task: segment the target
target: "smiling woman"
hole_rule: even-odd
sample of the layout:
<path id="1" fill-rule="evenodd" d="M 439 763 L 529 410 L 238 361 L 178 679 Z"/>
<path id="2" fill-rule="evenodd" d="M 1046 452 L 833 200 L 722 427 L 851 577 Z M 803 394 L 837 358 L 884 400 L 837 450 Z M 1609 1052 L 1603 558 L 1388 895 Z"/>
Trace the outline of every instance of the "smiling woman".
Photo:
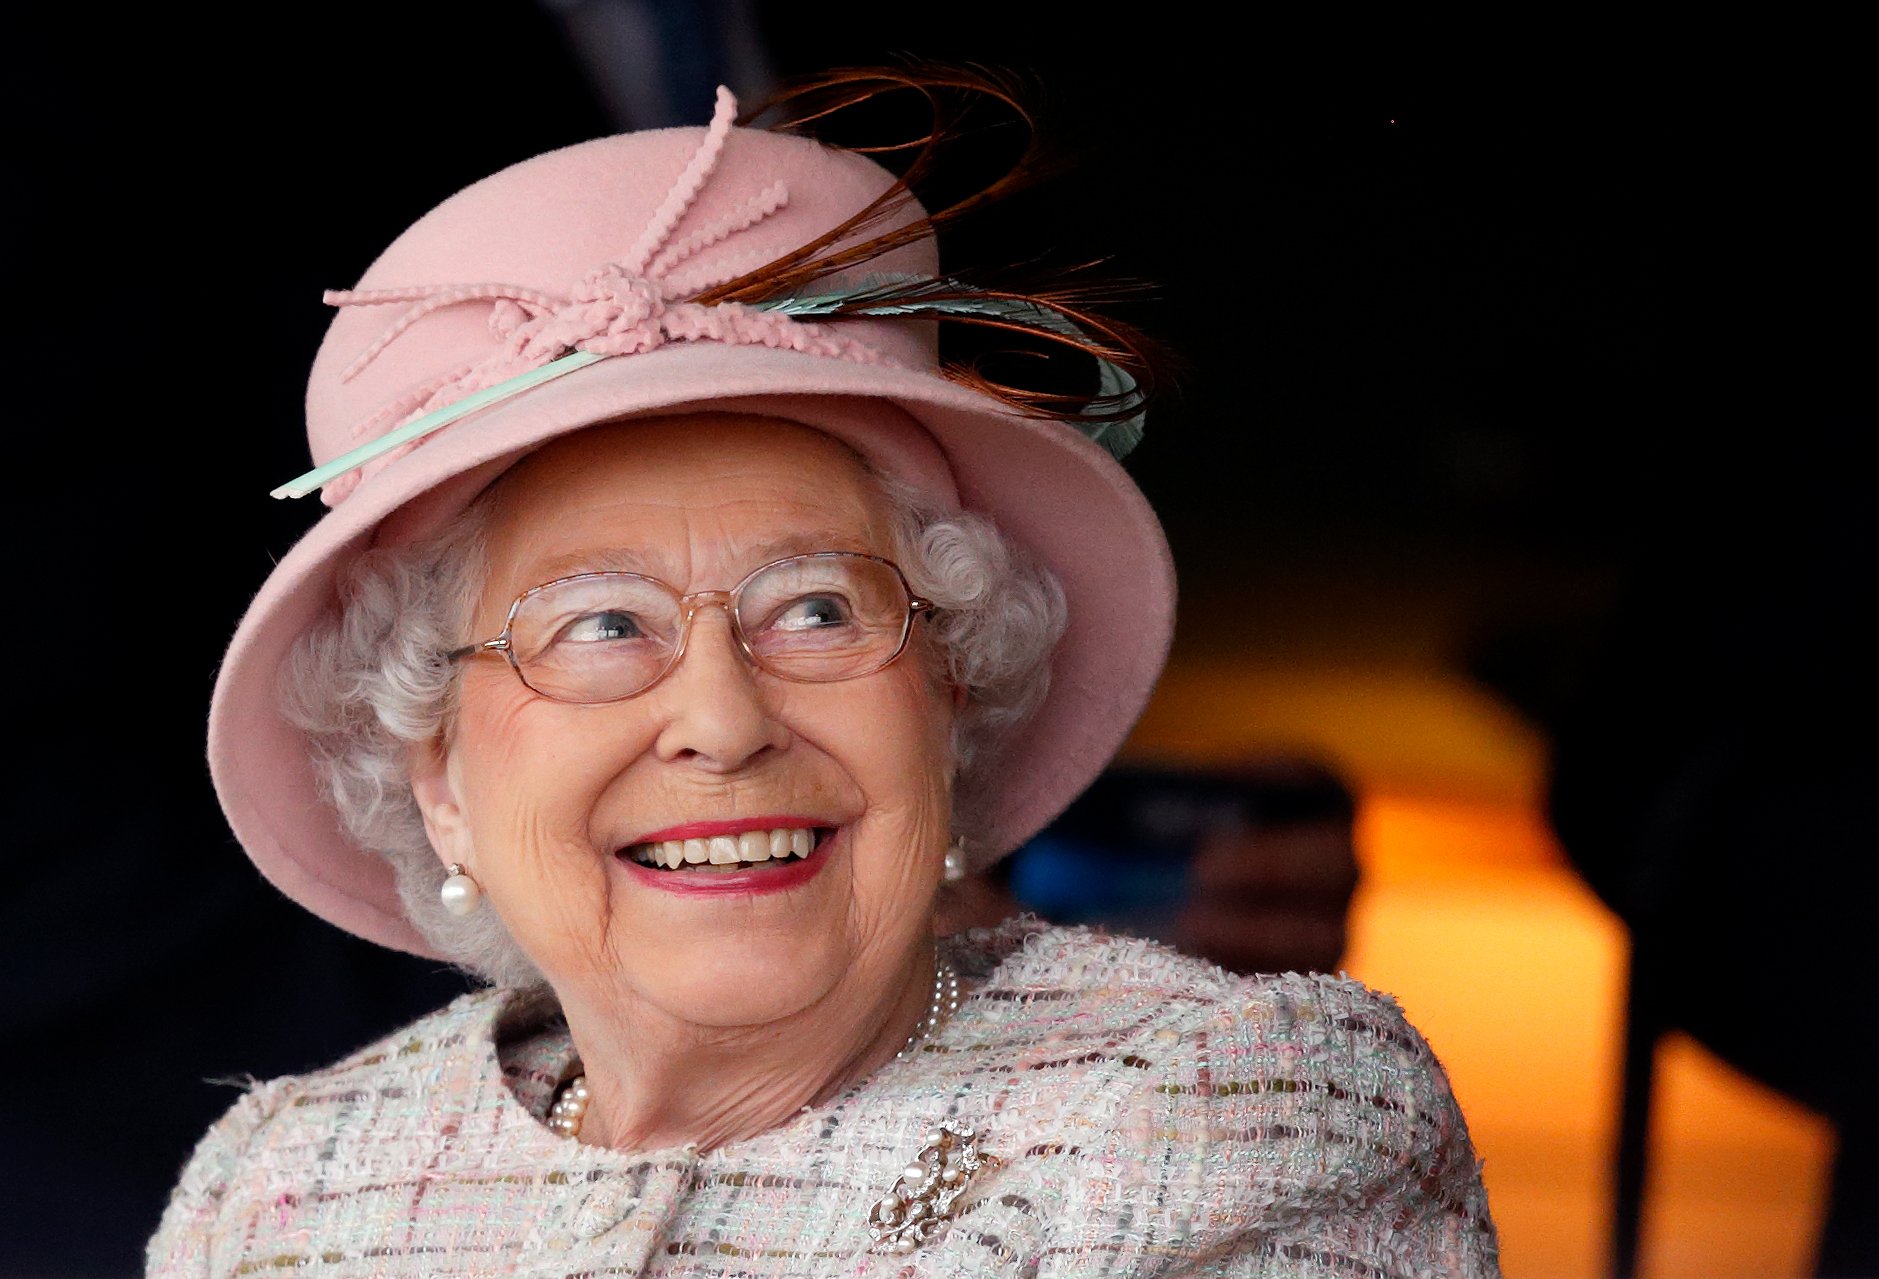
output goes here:
<path id="1" fill-rule="evenodd" d="M 367 939 L 455 961 L 491 985 L 324 1070 L 255 1086 L 200 1142 L 149 1249 L 154 1274 L 235 1274 L 286 1266 L 328 1275 L 542 1273 L 802 1276 L 880 1273 L 946 1275 L 1497 1273 L 1495 1235 L 1468 1133 L 1439 1064 L 1391 1000 L 1342 977 L 1236 977 L 1147 943 L 1019 920 L 965 937 L 933 936 L 940 885 L 1006 854 L 1065 806 L 1106 765 L 1158 678 L 1172 629 L 1173 580 L 1161 528 L 1115 458 L 1134 442 L 1153 363 L 1130 331 L 1089 311 L 1080 291 L 1025 293 L 939 273 L 929 214 L 873 160 L 784 134 L 736 128 L 727 94 L 711 127 L 619 135 L 533 158 L 472 186 L 418 220 L 344 293 L 308 388 L 314 469 L 279 492 L 324 491 L 332 509 L 276 568 L 229 647 L 211 707 L 210 764 L 229 821 L 262 872 L 306 907 Z M 1027 392 L 936 361 L 932 320 L 969 321 L 1095 357 L 1090 393 Z M 995 84 L 837 75 L 835 106 L 895 86 L 936 103 Z"/>
<path id="2" fill-rule="evenodd" d="M 474 631 L 483 616 L 498 493 L 514 509 L 521 475 L 536 473 L 521 467 L 488 490 L 435 538 L 359 557 L 339 590 L 347 606 L 323 619 L 300 640 L 283 672 L 288 717 L 305 732 L 323 791 L 359 845 L 377 850 L 394 865 L 405 913 L 437 953 L 496 984 L 527 987 L 543 980 L 537 965 L 490 911 L 452 912 L 441 897 L 449 860 L 439 861 L 409 779 L 409 749 L 448 736 L 460 695 L 456 670 L 436 662 L 436 654 Z M 647 474 L 631 450 L 665 432 L 667 458 L 694 466 L 717 461 L 696 449 L 700 427 L 716 426 L 725 443 L 755 444 L 751 462 L 775 461 L 791 433 L 810 470 L 784 468 L 768 491 L 787 494 L 805 474 L 821 485 L 859 486 L 895 591 L 904 591 L 890 609 L 919 662 L 948 689 L 951 763 L 957 770 L 951 830 L 968 845 L 980 839 L 986 790 L 1003 730 L 1025 719 L 1049 686 L 1048 658 L 1064 629 L 1062 590 L 984 517 L 967 511 L 941 512 L 910 486 L 879 475 L 835 439 L 772 419 L 696 414 L 651 419 L 628 430 L 590 430 L 559 447 L 628 471 L 635 485 Z M 613 542 L 595 525 L 589 548 L 551 559 L 537 573 L 664 567 L 659 548 L 635 528 Z M 758 565 L 789 546 L 870 545 L 825 517 L 836 495 L 806 490 L 808 532 L 761 541 L 741 522 L 737 531 Z M 625 852 L 650 864 L 656 845 L 678 865 L 714 865 L 703 827 L 675 833 L 647 832 Z M 674 878 L 666 891 L 723 891 L 786 886 L 790 881 L 773 869 L 759 880 Z M 515 668 L 526 683 L 543 655 L 524 641 Z M 766 847 L 776 859 L 804 854 L 778 829 Z M 805 822 L 794 844 L 828 833 Z M 739 860 L 763 860 L 746 835 Z M 883 666 L 900 655 L 897 645 L 880 653 Z M 658 587 L 639 586 L 637 595 L 659 597 Z M 587 701 L 564 687 L 561 700 Z M 909 596 L 929 606 L 914 614 Z"/>

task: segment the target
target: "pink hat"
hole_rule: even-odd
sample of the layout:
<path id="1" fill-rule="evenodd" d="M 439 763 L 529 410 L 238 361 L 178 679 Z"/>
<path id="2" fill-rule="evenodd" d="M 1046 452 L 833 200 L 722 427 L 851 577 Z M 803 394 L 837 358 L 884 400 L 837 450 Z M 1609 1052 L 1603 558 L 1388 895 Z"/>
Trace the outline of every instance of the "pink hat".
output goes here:
<path id="1" fill-rule="evenodd" d="M 299 487 L 323 483 L 330 510 L 279 563 L 244 616 L 219 671 L 209 719 L 209 757 L 216 790 L 234 831 L 265 876 L 293 899 L 346 930 L 400 950 L 434 954 L 404 915 L 389 863 L 354 842 L 318 791 L 305 740 L 278 708 L 279 672 L 297 639 L 336 603 L 335 582 L 362 551 L 436 532 L 506 467 L 549 440 L 601 421 L 706 406 L 785 417 L 826 431 L 945 505 L 983 513 L 1057 575 L 1067 598 L 1069 629 L 1053 660 L 1049 698 L 1011 743 L 1014 760 L 991 797 L 981 866 L 1017 846 L 1060 812 L 1104 768 L 1145 705 L 1172 638 L 1174 583 L 1170 554 L 1154 512 L 1106 448 L 1073 424 L 1022 413 L 939 372 L 931 322 L 874 315 L 805 321 L 843 276 L 785 305 L 695 299 L 838 229 L 895 185 L 874 161 L 795 136 L 731 127 L 732 102 L 722 90 L 713 126 L 618 134 L 533 157 L 463 189 L 418 220 L 369 267 L 356 290 L 327 295 L 340 308 L 313 363 L 306 403 L 314 470 Z M 897 279 L 936 280 L 938 264 L 930 234 L 876 256 L 849 296 Z M 910 202 L 866 229 L 870 234 L 920 221 Z"/>

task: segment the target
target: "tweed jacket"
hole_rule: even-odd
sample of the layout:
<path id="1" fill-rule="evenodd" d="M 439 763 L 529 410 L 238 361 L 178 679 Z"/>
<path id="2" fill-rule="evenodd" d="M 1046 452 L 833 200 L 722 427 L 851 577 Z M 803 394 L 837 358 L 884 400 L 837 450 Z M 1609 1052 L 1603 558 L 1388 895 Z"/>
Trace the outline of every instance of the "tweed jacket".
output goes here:
<path id="1" fill-rule="evenodd" d="M 1348 978 L 1292 973 L 1241 978 L 1153 943 L 1021 919 L 943 943 L 973 992 L 919 1052 L 886 1065 L 833 1102 L 757 1136 L 703 1152 L 690 1147 L 622 1152 L 583 1145 L 545 1127 L 552 1091 L 572 1065 L 572 1045 L 550 1001 L 500 988 L 472 993 L 325 1070 L 254 1085 L 199 1142 L 147 1251 L 151 1275 L 452 1276 L 934 1277 L 1254 1276 L 1371 1279 L 1499 1276 L 1497 1238 L 1468 1130 L 1440 1064 L 1391 998 Z M 908 1256 L 871 1252 L 867 1218 L 938 1120 L 971 1124 L 986 1156 L 942 1229 Z"/>

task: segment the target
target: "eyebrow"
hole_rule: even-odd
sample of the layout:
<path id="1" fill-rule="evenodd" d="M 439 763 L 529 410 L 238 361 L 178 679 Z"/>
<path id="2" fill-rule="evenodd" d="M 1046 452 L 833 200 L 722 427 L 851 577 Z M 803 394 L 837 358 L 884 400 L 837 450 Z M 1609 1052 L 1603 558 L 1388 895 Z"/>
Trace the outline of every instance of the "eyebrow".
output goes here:
<path id="1" fill-rule="evenodd" d="M 646 547 L 618 546 L 593 548 L 547 560 L 531 570 L 541 583 L 587 572 L 618 571 L 638 573 L 663 580 L 671 574 L 671 562 L 658 552 Z M 744 566 L 739 577 L 763 565 L 793 555 L 825 551 L 852 551 L 867 554 L 878 553 L 862 543 L 852 534 L 823 529 L 766 539 L 741 546 L 733 558 Z M 735 584 L 734 580 L 720 584 L 724 590 Z"/>

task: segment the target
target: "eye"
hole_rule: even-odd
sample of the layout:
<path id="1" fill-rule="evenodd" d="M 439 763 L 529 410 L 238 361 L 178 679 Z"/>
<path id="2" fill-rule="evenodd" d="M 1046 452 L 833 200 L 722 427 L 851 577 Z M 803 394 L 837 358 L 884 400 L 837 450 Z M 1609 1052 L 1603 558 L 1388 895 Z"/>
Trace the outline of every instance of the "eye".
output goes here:
<path id="1" fill-rule="evenodd" d="M 632 613 L 621 610 L 606 610 L 584 614 L 570 621 L 556 636 L 556 642 L 566 642 L 578 644 L 630 640 L 643 637 L 644 633 L 638 619 Z"/>
<path id="2" fill-rule="evenodd" d="M 769 629 L 790 632 L 803 632 L 845 625 L 852 620 L 852 612 L 846 600 L 834 593 L 804 596 L 790 602 L 774 614 L 768 624 Z"/>

